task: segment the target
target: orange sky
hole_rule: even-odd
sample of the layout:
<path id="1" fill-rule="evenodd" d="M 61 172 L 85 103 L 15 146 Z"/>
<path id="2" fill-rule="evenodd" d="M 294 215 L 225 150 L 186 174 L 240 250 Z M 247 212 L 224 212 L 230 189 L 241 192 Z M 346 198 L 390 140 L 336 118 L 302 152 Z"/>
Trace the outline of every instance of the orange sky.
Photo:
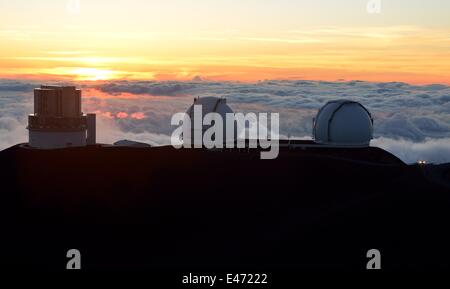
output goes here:
<path id="1" fill-rule="evenodd" d="M 239 8 L 249 10 L 239 18 L 233 18 L 234 8 L 222 1 L 213 1 L 220 9 L 212 10 L 214 5 L 193 9 L 181 0 L 172 0 L 180 5 L 168 7 L 160 1 L 134 1 L 133 11 L 120 0 L 110 7 L 102 0 L 80 2 L 80 9 L 62 5 L 71 1 L 38 0 L 40 7 L 20 0 L 15 4 L 2 4 L 8 12 L 0 25 L 0 78 L 39 78 L 81 80 L 100 80 L 123 79 L 188 80 L 198 76 L 208 80 L 228 80 L 255 81 L 263 79 L 291 79 L 397 81 L 422 84 L 431 83 L 450 83 L 450 27 L 436 16 L 436 20 L 440 25 L 433 26 L 425 19 L 394 21 L 389 18 L 395 9 L 399 20 L 409 12 L 385 5 L 380 15 L 368 15 L 364 5 L 353 7 L 336 7 L 342 14 L 331 15 L 324 0 L 323 5 L 298 7 L 286 5 L 268 6 L 276 3 L 268 0 L 260 2 L 249 0 Z M 298 18 L 287 10 L 297 8 L 306 15 Z M 159 13 L 139 14 L 146 9 Z M 178 8 L 179 16 L 168 14 Z M 351 0 L 356 6 L 366 1 Z M 274 15 L 273 9 L 281 9 Z M 346 22 L 345 17 L 355 19 Z M 410 16 L 417 12 L 411 9 Z"/>

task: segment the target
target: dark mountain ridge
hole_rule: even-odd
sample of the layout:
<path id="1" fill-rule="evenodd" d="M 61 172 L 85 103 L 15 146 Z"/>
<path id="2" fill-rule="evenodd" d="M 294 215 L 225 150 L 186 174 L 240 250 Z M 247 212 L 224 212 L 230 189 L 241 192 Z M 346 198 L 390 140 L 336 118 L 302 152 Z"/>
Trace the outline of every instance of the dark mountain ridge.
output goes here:
<path id="1" fill-rule="evenodd" d="M 22 144 L 0 152 L 1 207 L 4 250 L 0 262 L 11 269 L 65 270 L 67 249 L 76 248 L 82 252 L 84 270 L 130 269 L 135 270 L 181 270 L 233 268 L 310 271 L 337 270 L 343 271 L 366 270 L 366 251 L 375 247 L 382 253 L 384 270 L 429 270 L 450 269 L 450 254 L 448 230 L 450 217 L 450 165 L 406 165 L 394 156 L 378 148 L 326 148 L 310 146 L 308 142 L 299 142 L 296 147 L 281 147 L 279 157 L 273 160 L 260 160 L 260 151 L 256 149 L 209 150 L 183 149 L 177 150 L 171 147 L 138 148 L 100 146 L 51 150 L 33 150 Z"/>

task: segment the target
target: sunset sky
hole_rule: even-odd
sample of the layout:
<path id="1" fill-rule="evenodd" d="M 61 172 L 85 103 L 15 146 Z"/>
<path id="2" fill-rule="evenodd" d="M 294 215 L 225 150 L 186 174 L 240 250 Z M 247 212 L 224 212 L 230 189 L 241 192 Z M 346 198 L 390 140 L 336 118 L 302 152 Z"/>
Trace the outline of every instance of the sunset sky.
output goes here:
<path id="1" fill-rule="evenodd" d="M 197 77 L 208 80 L 226 80 L 255 81 L 263 79 L 364 80 L 373 81 L 400 81 L 419 84 L 438 83 L 450 83 L 450 0 L 382 0 L 381 13 L 373 14 L 367 12 L 367 0 L 319 0 L 311 1 L 289 0 L 163 0 L 82 0 L 78 1 L 62 0 L 0 0 L 0 78 L 24 78 L 85 80 L 139 79 L 152 80 L 187 80 Z"/>

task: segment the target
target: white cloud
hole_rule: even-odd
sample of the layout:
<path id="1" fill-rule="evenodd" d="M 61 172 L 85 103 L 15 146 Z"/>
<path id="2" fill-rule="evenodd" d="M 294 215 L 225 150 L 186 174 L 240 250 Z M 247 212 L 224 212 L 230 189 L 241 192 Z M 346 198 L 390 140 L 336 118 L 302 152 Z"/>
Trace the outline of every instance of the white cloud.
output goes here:
<path id="1" fill-rule="evenodd" d="M 450 138 L 434 139 L 427 139 L 422 142 L 413 142 L 409 140 L 403 140 L 405 139 L 398 140 L 386 138 L 377 138 L 372 141 L 370 145 L 379 147 L 384 149 L 395 155 L 403 161 L 407 163 L 414 163 L 421 160 L 425 160 L 429 163 L 450 163 Z"/>
<path id="2" fill-rule="evenodd" d="M 26 132 L 27 132 L 25 124 L 21 123 L 16 119 L 11 117 L 0 117 L 0 150 L 11 146 L 18 143 L 22 143 L 27 141 L 27 137 Z"/>
<path id="3" fill-rule="evenodd" d="M 103 143 L 110 144 L 120 140 L 126 139 L 136 141 L 144 142 L 153 145 L 153 146 L 158 145 L 170 144 L 170 137 L 169 135 L 153 133 L 149 132 L 142 132 L 136 133 L 129 131 L 125 131 L 118 126 L 114 119 L 108 119 L 104 117 L 100 116 L 97 119 L 97 143 Z"/>

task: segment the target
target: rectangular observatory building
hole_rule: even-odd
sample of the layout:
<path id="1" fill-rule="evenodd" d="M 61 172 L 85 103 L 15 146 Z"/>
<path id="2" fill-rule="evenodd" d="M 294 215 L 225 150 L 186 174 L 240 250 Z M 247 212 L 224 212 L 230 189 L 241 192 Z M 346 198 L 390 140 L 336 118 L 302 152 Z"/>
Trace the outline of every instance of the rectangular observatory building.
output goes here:
<path id="1" fill-rule="evenodd" d="M 28 119 L 29 141 L 29 146 L 42 149 L 48 149 L 94 145 L 96 132 L 95 123 L 95 114 L 90 114 L 87 116 L 81 111 L 81 90 L 77 89 L 73 86 L 42 86 L 34 90 L 34 113 L 30 115 Z"/>

